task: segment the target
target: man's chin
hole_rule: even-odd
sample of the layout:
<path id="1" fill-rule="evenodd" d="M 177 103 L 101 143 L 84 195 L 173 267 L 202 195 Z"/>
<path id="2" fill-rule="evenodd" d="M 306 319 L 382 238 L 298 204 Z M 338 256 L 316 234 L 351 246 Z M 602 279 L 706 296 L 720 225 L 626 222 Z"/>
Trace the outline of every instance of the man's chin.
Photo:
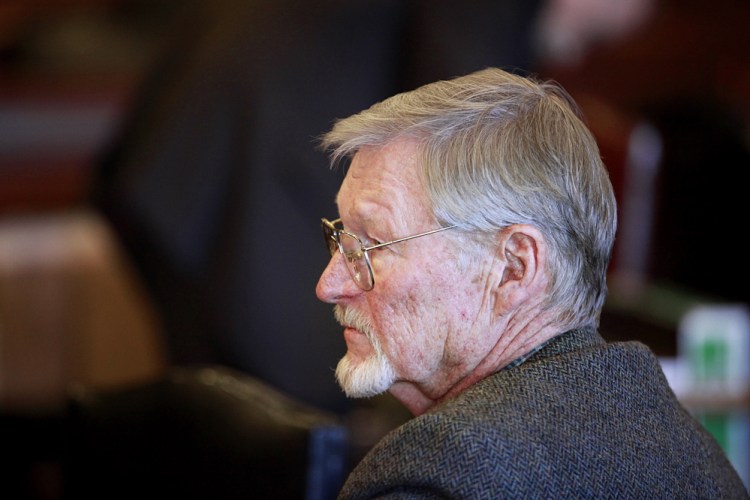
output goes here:
<path id="1" fill-rule="evenodd" d="M 336 377 L 339 384 L 347 396 L 353 398 L 363 398 L 375 396 L 386 392 L 395 381 L 396 377 L 393 368 L 386 359 L 375 356 L 371 356 L 362 361 L 354 361 L 347 355 L 339 361 L 336 370 Z"/>

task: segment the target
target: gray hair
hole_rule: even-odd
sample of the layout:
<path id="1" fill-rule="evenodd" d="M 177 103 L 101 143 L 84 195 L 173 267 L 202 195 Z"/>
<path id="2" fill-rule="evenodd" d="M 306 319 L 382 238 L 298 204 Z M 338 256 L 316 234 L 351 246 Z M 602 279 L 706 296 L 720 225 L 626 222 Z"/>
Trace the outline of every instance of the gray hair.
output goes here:
<path id="1" fill-rule="evenodd" d="M 514 224 L 531 224 L 542 232 L 548 245 L 550 282 L 545 307 L 555 312 L 557 320 L 566 328 L 597 326 L 607 292 L 606 278 L 617 224 L 616 204 L 611 183 L 594 138 L 582 120 L 580 112 L 570 96 L 557 84 L 518 76 L 493 67 L 458 78 L 432 83 L 385 100 L 360 113 L 336 122 L 332 130 L 323 136 L 321 145 L 330 151 L 332 164 L 351 157 L 362 147 L 381 147 L 397 139 L 408 138 L 417 141 L 427 195 L 437 222 L 446 225 L 453 225 L 489 243 L 499 229 Z"/>

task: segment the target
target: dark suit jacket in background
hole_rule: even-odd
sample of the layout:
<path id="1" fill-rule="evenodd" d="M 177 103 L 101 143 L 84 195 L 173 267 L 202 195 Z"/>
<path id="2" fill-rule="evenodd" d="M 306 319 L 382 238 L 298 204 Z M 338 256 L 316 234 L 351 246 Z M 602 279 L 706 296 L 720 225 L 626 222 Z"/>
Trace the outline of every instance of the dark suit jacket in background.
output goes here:
<path id="1" fill-rule="evenodd" d="M 596 332 L 582 330 L 562 334 L 518 367 L 498 372 L 451 400 L 414 419 L 388 434 L 355 468 L 341 491 L 340 499 L 362 499 L 385 495 L 389 498 L 519 499 L 620 498 L 728 499 L 749 498 L 743 484 L 716 441 L 680 405 L 668 385 L 655 356 L 643 345 L 635 342 L 606 344 Z"/>
<path id="2" fill-rule="evenodd" d="M 332 373 L 345 348 L 339 327 L 333 319 L 332 308 L 316 299 L 314 288 L 328 258 L 320 231 L 320 217 L 336 217 L 335 195 L 344 173 L 329 171 L 325 154 L 316 148 L 316 138 L 331 127 L 335 119 L 351 115 L 392 94 L 439 78 L 447 78 L 492 65 L 523 69 L 531 63 L 531 26 L 539 0 L 478 0 L 467 3 L 439 0 L 154 0 L 147 5 L 174 10 L 172 26 L 163 29 L 164 52 L 147 76 L 121 134 L 97 170 L 92 202 L 109 218 L 145 281 L 164 322 L 168 349 L 173 364 L 218 363 L 247 372 L 310 404 L 341 412 L 348 404 Z"/>

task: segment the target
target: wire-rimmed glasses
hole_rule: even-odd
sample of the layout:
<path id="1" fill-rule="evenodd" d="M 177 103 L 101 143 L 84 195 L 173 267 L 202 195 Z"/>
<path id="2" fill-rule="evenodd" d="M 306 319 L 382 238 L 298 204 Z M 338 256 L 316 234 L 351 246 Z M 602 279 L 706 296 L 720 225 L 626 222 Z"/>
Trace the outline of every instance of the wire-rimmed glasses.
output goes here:
<path id="1" fill-rule="evenodd" d="M 337 250 L 344 256 L 347 268 L 352 278 L 359 288 L 365 291 L 373 290 L 375 282 L 369 252 L 378 249 L 397 243 L 432 234 L 456 227 L 455 225 L 442 227 L 418 234 L 401 238 L 387 242 L 366 246 L 358 236 L 335 226 L 341 223 L 341 218 L 331 221 L 321 218 L 323 234 L 331 257 L 335 255 Z"/>

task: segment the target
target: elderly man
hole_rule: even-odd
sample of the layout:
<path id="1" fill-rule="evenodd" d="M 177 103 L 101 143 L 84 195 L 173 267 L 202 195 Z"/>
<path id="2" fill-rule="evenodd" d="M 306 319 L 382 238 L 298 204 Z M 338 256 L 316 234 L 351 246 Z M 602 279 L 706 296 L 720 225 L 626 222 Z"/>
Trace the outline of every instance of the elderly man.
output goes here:
<path id="1" fill-rule="evenodd" d="M 317 286 L 317 297 L 331 304 L 344 330 L 347 352 L 335 371 L 339 382 L 349 397 L 365 397 L 389 391 L 417 417 L 385 436 L 354 469 L 341 491 L 340 498 L 532 498 L 630 497 L 723 498 L 747 497 L 745 488 L 718 445 L 675 399 L 652 352 L 639 343 L 607 344 L 596 331 L 606 292 L 606 275 L 616 228 L 616 206 L 612 188 L 595 142 L 566 93 L 557 86 L 490 68 L 457 79 L 437 82 L 391 98 L 336 124 L 321 142 L 331 152 L 332 162 L 352 160 L 337 197 L 339 217 L 322 225 L 332 257 Z"/>

